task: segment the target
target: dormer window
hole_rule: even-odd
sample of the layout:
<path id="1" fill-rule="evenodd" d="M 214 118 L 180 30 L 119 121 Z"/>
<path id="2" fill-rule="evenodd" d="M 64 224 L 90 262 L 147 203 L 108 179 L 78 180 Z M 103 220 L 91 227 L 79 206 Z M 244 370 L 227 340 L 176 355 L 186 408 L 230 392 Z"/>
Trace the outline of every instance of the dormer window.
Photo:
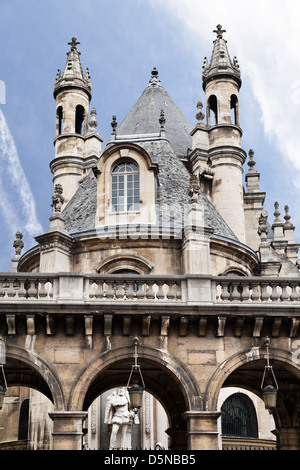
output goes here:
<path id="1" fill-rule="evenodd" d="M 111 178 L 112 184 L 112 190 L 111 194 L 112 208 L 112 212 L 125 212 L 138 211 L 140 207 L 140 177 L 138 165 L 135 162 L 127 160 L 129 161 L 122 161 L 113 167 Z"/>

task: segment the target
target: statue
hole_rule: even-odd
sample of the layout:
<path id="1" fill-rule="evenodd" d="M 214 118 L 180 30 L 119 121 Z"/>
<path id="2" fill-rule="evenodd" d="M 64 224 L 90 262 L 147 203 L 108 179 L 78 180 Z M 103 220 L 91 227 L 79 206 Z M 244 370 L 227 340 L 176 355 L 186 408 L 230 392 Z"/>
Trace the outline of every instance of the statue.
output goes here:
<path id="1" fill-rule="evenodd" d="M 19 232 L 16 232 L 16 238 L 13 244 L 13 246 L 15 249 L 15 254 L 16 256 L 20 256 L 21 254 L 21 252 L 24 246 L 24 244 L 22 240 L 23 236 L 21 232 L 17 231 Z"/>
<path id="2" fill-rule="evenodd" d="M 60 213 L 65 199 L 64 198 L 62 194 L 63 194 L 63 189 L 61 185 L 59 184 L 55 184 L 54 194 L 52 197 L 52 206 L 54 213 Z"/>
<path id="3" fill-rule="evenodd" d="M 120 387 L 108 397 L 106 406 L 104 424 L 108 424 L 110 427 L 110 443 L 109 450 L 118 449 L 127 449 L 131 447 L 131 444 L 127 445 L 126 441 L 131 430 L 130 427 L 132 426 L 134 419 L 134 412 L 129 409 L 130 403 L 129 396 L 126 387 Z"/>

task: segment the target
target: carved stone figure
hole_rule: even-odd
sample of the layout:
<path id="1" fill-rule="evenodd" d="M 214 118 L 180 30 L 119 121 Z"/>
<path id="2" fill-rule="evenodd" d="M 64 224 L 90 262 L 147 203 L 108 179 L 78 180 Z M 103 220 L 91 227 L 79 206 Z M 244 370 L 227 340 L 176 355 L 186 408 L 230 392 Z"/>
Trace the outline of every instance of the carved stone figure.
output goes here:
<path id="1" fill-rule="evenodd" d="M 55 187 L 54 194 L 52 197 L 52 206 L 54 213 L 61 212 L 62 206 L 65 200 L 62 194 L 63 193 L 63 189 L 61 185 L 60 184 L 56 184 Z"/>
<path id="2" fill-rule="evenodd" d="M 128 436 L 130 433 L 134 418 L 134 412 L 129 409 L 130 402 L 128 393 L 125 387 L 120 387 L 108 397 L 106 406 L 104 424 L 109 424 L 110 440 L 110 444 L 109 449 L 127 449 L 131 447 L 128 443 Z"/>
<path id="3" fill-rule="evenodd" d="M 17 232 L 16 234 L 16 238 L 13 244 L 14 249 L 15 247 L 15 252 L 16 256 L 20 256 L 21 254 L 21 252 L 24 246 L 24 244 L 22 240 L 23 236 L 21 232 Z"/>

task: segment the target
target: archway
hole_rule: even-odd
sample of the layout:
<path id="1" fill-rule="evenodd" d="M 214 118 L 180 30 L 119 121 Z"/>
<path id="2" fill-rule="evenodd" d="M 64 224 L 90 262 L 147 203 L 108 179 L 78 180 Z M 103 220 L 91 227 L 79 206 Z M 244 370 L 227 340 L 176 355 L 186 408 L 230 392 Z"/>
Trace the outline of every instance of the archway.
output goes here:
<path id="1" fill-rule="evenodd" d="M 280 450 L 300 450 L 300 410 L 298 405 L 300 393 L 300 367 L 293 359 L 291 352 L 280 348 L 271 347 L 269 350 L 270 361 L 274 371 L 278 385 L 277 405 L 274 411 L 273 415 L 276 428 L 274 431 L 277 437 L 277 448 Z M 209 409 L 216 409 L 219 394 L 222 387 L 241 387 L 262 398 L 261 386 L 264 368 L 266 364 L 266 349 L 263 347 L 253 347 L 253 348 L 240 352 L 233 356 L 220 366 L 213 376 L 207 389 L 205 402 Z"/>
<path id="2" fill-rule="evenodd" d="M 139 350 L 139 360 L 145 384 L 146 391 L 150 393 L 163 405 L 167 413 L 170 426 L 168 430 L 171 449 L 187 449 L 187 426 L 183 416 L 186 411 L 201 409 L 201 400 L 197 385 L 187 368 L 177 359 L 166 352 L 149 347 L 141 346 Z M 133 348 L 126 346 L 107 351 L 89 364 L 78 378 L 73 391 L 69 409 L 81 409 L 86 411 L 96 398 L 106 391 L 119 386 L 126 386 L 133 361 Z"/>
<path id="3" fill-rule="evenodd" d="M 0 414 L 0 448 L 10 450 L 14 449 L 29 450 L 41 449 L 50 450 L 52 438 L 52 422 L 48 414 L 53 408 L 64 409 L 64 400 L 61 385 L 54 370 L 50 364 L 37 354 L 20 347 L 7 344 L 5 357 L 4 372 L 8 388 L 6 392 L 3 407 Z"/>

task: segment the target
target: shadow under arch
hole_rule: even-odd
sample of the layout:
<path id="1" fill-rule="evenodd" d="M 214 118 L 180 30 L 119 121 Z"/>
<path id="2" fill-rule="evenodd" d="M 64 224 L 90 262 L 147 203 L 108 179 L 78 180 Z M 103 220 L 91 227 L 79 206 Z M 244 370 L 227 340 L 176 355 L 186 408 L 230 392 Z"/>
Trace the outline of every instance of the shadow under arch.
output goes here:
<path id="1" fill-rule="evenodd" d="M 172 426 L 178 426 L 182 420 L 182 416 L 185 411 L 197 410 L 201 409 L 202 403 L 197 383 L 189 370 L 176 358 L 164 351 L 148 346 L 139 345 L 138 354 L 138 361 L 140 365 L 145 383 L 146 390 L 153 394 L 163 405 L 170 419 Z M 134 350 L 132 346 L 123 346 L 106 351 L 89 363 L 78 377 L 72 391 L 68 409 L 73 410 L 87 410 L 94 399 L 105 391 L 120 385 L 126 385 L 134 359 L 133 356 Z"/>
<path id="2" fill-rule="evenodd" d="M 266 365 L 266 348 L 257 346 L 240 351 L 230 357 L 221 364 L 210 379 L 204 398 L 204 408 L 211 410 L 217 410 L 218 399 L 221 388 L 225 386 L 236 387 L 242 387 L 260 396 L 260 388 L 265 365 Z M 288 374 L 290 382 L 294 381 L 295 385 L 299 383 L 300 375 L 300 364 L 296 364 L 290 351 L 280 348 L 269 346 L 269 358 L 276 374 L 276 378 L 279 384 L 279 389 L 281 380 L 286 380 Z"/>
<path id="3" fill-rule="evenodd" d="M 65 403 L 63 389 L 62 385 L 54 368 L 43 358 L 33 351 L 29 351 L 19 346 L 6 344 L 6 363 L 4 367 L 5 374 L 8 386 L 25 386 L 38 390 L 51 400 L 54 405 L 54 409 L 59 410 L 65 409 Z"/>

